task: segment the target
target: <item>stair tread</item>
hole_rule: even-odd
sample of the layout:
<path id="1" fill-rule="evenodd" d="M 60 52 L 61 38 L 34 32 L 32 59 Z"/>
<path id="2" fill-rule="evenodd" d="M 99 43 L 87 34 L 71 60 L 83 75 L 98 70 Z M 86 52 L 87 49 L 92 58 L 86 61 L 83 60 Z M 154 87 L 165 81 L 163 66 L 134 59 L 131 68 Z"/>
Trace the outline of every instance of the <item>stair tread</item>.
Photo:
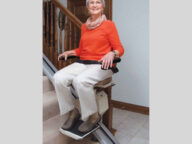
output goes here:
<path id="1" fill-rule="evenodd" d="M 52 102 L 53 100 L 57 100 L 56 92 L 53 90 L 51 91 L 50 91 L 43 93 L 43 102 L 44 104 Z"/>
<path id="2" fill-rule="evenodd" d="M 56 93 L 55 91 L 49 91 L 45 93 L 43 93 L 43 121 L 44 121 L 58 114 L 59 114 L 59 107 L 57 98 Z"/>
<path id="3" fill-rule="evenodd" d="M 47 76 L 43 76 L 43 92 L 46 92 L 54 90 L 54 87 L 50 80 L 49 80 Z"/>
<path id="4" fill-rule="evenodd" d="M 78 141 L 64 135 L 60 133 L 58 129 L 60 128 L 60 127 L 66 120 L 68 116 L 68 115 L 59 116 L 59 107 L 57 98 L 56 93 L 52 84 L 48 78 L 47 76 L 43 76 L 43 85 L 44 83 L 43 90 L 43 144 L 83 144 L 99 144 L 98 142 L 94 142 L 90 140 L 90 136 L 87 137 L 82 140 L 78 140 Z"/>
<path id="5" fill-rule="evenodd" d="M 50 143 L 54 141 L 54 143 L 59 143 L 57 144 L 64 142 L 67 144 L 67 143 L 72 139 L 66 136 L 61 134 L 58 129 L 60 128 L 60 127 L 67 118 L 68 115 L 62 115 L 64 116 L 57 115 L 43 122 L 43 143 L 45 144 Z"/>

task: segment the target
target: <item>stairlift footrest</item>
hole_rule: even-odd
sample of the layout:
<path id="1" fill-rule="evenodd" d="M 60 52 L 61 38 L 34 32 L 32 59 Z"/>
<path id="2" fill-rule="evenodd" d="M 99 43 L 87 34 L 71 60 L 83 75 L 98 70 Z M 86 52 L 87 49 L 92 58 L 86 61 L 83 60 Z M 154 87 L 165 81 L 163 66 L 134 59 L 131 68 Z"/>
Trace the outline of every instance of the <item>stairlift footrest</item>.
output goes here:
<path id="1" fill-rule="evenodd" d="M 78 140 L 82 139 L 90 134 L 96 130 L 101 126 L 97 125 L 90 131 L 86 133 L 79 132 L 78 129 L 78 128 L 83 122 L 84 121 L 80 120 L 75 124 L 75 126 L 68 130 L 65 130 L 61 128 L 59 130 L 61 133 L 74 139 Z"/>

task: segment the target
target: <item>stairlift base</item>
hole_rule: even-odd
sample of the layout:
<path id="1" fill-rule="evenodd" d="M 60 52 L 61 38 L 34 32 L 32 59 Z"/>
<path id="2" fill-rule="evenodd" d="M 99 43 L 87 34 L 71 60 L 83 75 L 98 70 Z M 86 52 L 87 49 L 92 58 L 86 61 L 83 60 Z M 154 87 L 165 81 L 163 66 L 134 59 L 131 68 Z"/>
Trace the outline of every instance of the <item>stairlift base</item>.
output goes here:
<path id="1" fill-rule="evenodd" d="M 98 124 L 90 131 L 86 133 L 81 133 L 83 132 L 78 131 L 78 127 L 84 122 L 81 120 L 79 120 L 75 125 L 75 126 L 68 130 L 65 130 L 61 128 L 59 130 L 61 133 L 74 139 L 79 140 L 84 138 L 96 130 L 100 127 Z"/>

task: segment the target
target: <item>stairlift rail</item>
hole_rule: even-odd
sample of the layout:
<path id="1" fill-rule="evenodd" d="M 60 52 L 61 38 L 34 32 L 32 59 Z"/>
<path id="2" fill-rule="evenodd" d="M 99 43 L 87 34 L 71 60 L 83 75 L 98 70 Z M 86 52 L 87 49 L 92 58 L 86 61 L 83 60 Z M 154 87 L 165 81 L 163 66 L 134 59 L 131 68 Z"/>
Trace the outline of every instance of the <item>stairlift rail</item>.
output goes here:
<path id="1" fill-rule="evenodd" d="M 99 122 L 99 124 L 100 128 L 93 132 L 94 136 L 98 139 L 101 144 L 120 144 L 116 139 L 106 127 L 102 122 Z"/>

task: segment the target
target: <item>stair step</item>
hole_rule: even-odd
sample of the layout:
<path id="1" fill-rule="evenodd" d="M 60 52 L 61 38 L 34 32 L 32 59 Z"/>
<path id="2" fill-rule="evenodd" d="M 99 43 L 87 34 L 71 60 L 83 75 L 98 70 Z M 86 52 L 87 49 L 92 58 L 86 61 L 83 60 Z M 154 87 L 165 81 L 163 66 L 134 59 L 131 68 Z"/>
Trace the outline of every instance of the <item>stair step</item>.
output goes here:
<path id="1" fill-rule="evenodd" d="M 92 136 L 88 136 L 82 140 L 80 140 L 78 141 L 64 135 L 59 132 L 59 129 L 66 119 L 67 119 L 68 115 L 59 116 L 59 107 L 57 98 L 56 93 L 54 90 L 54 87 L 50 81 L 47 76 L 43 76 L 43 144 L 84 144 L 99 144 L 98 142 L 94 142 L 90 140 Z"/>
<path id="2" fill-rule="evenodd" d="M 59 130 L 59 129 L 62 125 L 67 119 L 68 115 L 67 114 L 62 116 L 58 115 L 47 120 L 43 122 L 43 144 L 99 144 L 99 142 L 95 142 L 91 141 L 91 136 L 92 135 L 88 136 L 82 140 L 75 140 L 60 133 Z"/>
<path id="3" fill-rule="evenodd" d="M 54 90 L 54 87 L 51 82 L 48 78 L 47 76 L 43 76 L 43 92 L 46 92 Z"/>
<path id="4" fill-rule="evenodd" d="M 72 139 L 60 133 L 58 129 L 60 128 L 63 123 L 67 119 L 68 115 L 64 115 L 62 116 L 58 115 L 56 116 L 51 118 L 43 122 L 43 144 L 70 144 L 70 142 Z"/>
<path id="5" fill-rule="evenodd" d="M 59 107 L 57 98 L 56 93 L 55 91 L 47 91 L 49 92 L 43 93 L 43 121 L 48 120 L 50 118 L 55 116 L 59 114 Z"/>

